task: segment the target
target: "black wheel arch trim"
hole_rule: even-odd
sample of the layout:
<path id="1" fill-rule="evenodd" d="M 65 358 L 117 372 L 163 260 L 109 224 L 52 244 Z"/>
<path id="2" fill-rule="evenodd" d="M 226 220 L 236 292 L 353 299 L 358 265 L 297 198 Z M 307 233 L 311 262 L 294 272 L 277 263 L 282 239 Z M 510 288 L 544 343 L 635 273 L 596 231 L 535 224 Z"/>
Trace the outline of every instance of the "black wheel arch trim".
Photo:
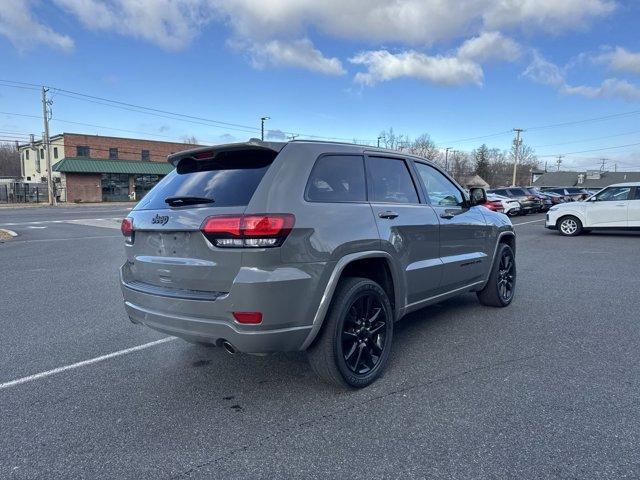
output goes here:
<path id="1" fill-rule="evenodd" d="M 404 300 L 399 296 L 404 289 L 399 287 L 401 282 L 401 277 L 397 271 L 397 268 L 392 256 L 388 252 L 375 250 L 371 251 L 359 252 L 348 254 L 339 259 L 332 271 L 315 314 L 311 330 L 305 341 L 301 346 L 301 350 L 306 350 L 313 342 L 322 327 L 338 283 L 341 277 L 342 273 L 349 264 L 358 260 L 370 258 L 382 258 L 386 260 L 389 266 L 394 286 L 395 300 L 395 307 L 393 313 L 394 321 L 400 319 L 404 306 Z"/>

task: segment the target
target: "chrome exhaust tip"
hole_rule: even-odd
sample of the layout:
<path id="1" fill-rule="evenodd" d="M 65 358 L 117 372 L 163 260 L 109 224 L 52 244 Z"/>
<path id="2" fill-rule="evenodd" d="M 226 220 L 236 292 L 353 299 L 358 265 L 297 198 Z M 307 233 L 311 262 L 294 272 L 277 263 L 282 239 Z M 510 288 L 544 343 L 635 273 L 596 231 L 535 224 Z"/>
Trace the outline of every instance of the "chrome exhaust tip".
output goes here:
<path id="1" fill-rule="evenodd" d="M 236 349 L 235 348 L 232 344 L 227 341 L 223 341 L 222 344 L 222 346 L 226 352 L 232 355 L 236 353 Z"/>

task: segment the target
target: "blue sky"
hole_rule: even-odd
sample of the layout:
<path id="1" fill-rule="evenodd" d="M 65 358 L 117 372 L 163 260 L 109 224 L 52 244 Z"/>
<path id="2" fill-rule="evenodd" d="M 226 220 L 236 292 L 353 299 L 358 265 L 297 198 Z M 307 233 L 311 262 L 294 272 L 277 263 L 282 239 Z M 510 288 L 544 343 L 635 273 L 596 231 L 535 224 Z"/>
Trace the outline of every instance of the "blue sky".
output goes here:
<path id="1" fill-rule="evenodd" d="M 1 79 L 45 85 L 96 96 L 256 128 L 262 115 L 269 115 L 268 129 L 307 135 L 374 141 L 381 130 L 390 128 L 413 137 L 426 132 L 440 145 L 468 151 L 482 143 L 506 149 L 512 139 L 511 128 L 524 127 L 523 140 L 534 147 L 542 162 L 554 162 L 553 155 L 565 153 L 565 167 L 594 167 L 603 157 L 622 170 L 640 169 L 640 145 L 583 153 L 576 152 L 640 143 L 640 2 L 629 0 L 461 0 L 455 3 L 438 0 L 326 0 L 322 2 L 307 0 L 13 0 L 0 8 Z M 193 134 L 202 142 L 222 142 L 259 136 L 259 131 L 193 123 L 90 103 L 53 91 L 52 133 L 71 131 L 172 140 Z M 12 138 L 42 131 L 40 120 L 15 114 L 40 115 L 39 92 L 0 83 L 0 111 L 12 114 L 0 114 L 0 138 Z M 535 127 L 638 111 L 609 119 L 541 129 Z M 502 132 L 506 133 L 470 141 L 459 140 Z M 94 127 L 64 123 L 61 119 L 100 126 Z M 141 134 L 123 132 L 116 129 L 145 132 Z"/>

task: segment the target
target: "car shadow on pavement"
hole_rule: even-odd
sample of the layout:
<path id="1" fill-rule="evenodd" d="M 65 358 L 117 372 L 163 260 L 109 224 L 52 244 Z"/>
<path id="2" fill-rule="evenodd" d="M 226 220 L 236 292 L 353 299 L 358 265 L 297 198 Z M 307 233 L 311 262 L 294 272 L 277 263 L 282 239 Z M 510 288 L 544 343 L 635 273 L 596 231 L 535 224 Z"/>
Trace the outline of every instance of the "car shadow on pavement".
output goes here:
<path id="1" fill-rule="evenodd" d="M 446 351 L 449 337 L 464 337 L 467 322 L 474 321 L 469 313 L 479 308 L 475 294 L 470 294 L 427 307 L 408 315 L 395 325 L 394 342 L 388 371 L 379 381 L 361 391 L 337 389 L 320 381 L 308 365 L 305 352 L 276 353 L 264 356 L 241 354 L 230 355 L 221 348 L 209 347 L 179 343 L 179 360 L 174 366 L 174 374 L 180 376 L 206 390 L 212 388 L 225 394 L 221 396 L 237 398 L 238 394 L 250 395 L 257 390 L 278 392 L 287 391 L 303 392 L 301 396 L 359 395 L 363 392 L 378 392 L 383 389 L 406 383 L 409 370 L 414 374 L 417 365 L 422 371 L 421 379 L 433 369 L 428 360 L 429 355 L 441 355 Z M 416 362 L 420 357 L 424 362 Z"/>

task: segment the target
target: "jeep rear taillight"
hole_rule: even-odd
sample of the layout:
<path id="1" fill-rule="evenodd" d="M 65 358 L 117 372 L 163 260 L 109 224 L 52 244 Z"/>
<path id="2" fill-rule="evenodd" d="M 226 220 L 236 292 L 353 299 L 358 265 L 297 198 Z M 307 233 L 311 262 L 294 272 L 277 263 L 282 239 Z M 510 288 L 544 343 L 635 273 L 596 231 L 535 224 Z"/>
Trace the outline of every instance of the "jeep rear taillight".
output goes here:
<path id="1" fill-rule="evenodd" d="M 121 227 L 121 231 L 124 237 L 127 244 L 133 244 L 134 234 L 133 219 L 129 217 L 122 219 Z"/>
<path id="2" fill-rule="evenodd" d="M 201 230 L 207 239 L 216 247 L 229 248 L 254 248 L 277 247 L 282 244 L 294 226 L 295 218 L 293 214 L 254 214 L 252 215 L 227 215 L 213 216 L 206 218 L 202 225 Z"/>

